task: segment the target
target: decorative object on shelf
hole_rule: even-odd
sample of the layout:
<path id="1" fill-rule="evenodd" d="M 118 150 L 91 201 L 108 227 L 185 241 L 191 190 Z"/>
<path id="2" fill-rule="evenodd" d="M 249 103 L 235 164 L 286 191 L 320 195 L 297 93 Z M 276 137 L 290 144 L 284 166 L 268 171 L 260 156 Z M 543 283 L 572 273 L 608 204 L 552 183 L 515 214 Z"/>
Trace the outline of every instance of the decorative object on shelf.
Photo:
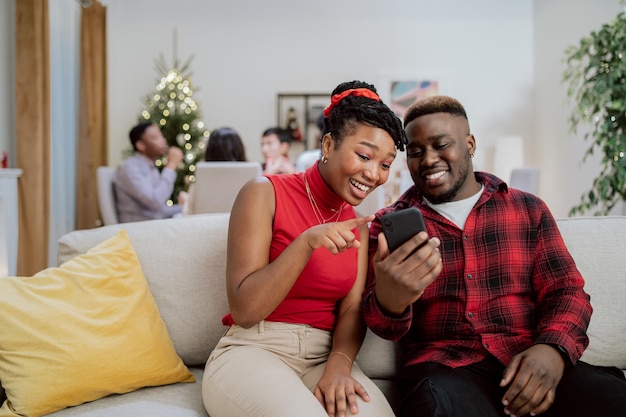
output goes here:
<path id="1" fill-rule="evenodd" d="M 567 66 L 563 74 L 563 82 L 568 84 L 567 95 L 576 102 L 569 121 L 571 132 L 575 133 L 579 127 L 586 126 L 592 127 L 584 135 L 584 139 L 593 141 L 583 157 L 582 162 L 597 151 L 602 154 L 601 171 L 594 180 L 591 190 L 582 195 L 580 203 L 569 211 L 569 215 L 582 214 L 595 209 L 594 215 L 606 215 L 620 201 L 626 201 L 626 35 L 626 12 L 623 11 L 612 21 L 581 39 L 578 45 L 571 46 L 566 49 L 564 60 Z M 626 1 L 621 1 L 626 10 Z"/>
<path id="2" fill-rule="evenodd" d="M 169 145 L 180 147 L 185 156 L 179 169 L 171 202 L 177 201 L 177 196 L 180 191 L 187 191 L 189 183 L 194 181 L 195 164 L 203 158 L 205 145 L 210 133 L 205 127 L 201 117 L 198 103 L 192 98 L 195 90 L 190 80 L 191 74 L 189 68 L 193 55 L 181 64 L 176 55 L 176 32 L 174 32 L 174 56 L 172 65 L 167 64 L 161 53 L 155 63 L 155 68 L 159 75 L 154 92 L 149 94 L 145 98 L 146 107 L 137 118 L 139 122 L 151 121 L 159 126 Z M 157 166 L 165 166 L 164 160 L 157 160 Z"/>
<path id="3" fill-rule="evenodd" d="M 4 150 L 2 154 L 1 167 L 3 169 L 7 169 L 8 167 L 8 153 L 5 151 Z"/>
<path id="4" fill-rule="evenodd" d="M 302 141 L 303 137 L 301 132 L 299 126 L 296 115 L 295 109 L 293 107 L 289 107 L 287 114 L 287 122 L 286 129 L 291 136 L 293 140 L 298 141 Z"/>

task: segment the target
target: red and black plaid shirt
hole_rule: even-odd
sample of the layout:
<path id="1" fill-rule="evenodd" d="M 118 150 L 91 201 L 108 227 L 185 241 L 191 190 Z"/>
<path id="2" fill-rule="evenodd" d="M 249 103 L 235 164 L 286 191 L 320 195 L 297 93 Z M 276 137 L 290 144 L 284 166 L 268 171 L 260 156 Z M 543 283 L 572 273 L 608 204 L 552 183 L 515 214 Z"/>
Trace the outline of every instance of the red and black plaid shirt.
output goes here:
<path id="1" fill-rule="evenodd" d="M 561 345 L 574 363 L 579 359 L 588 343 L 586 332 L 592 311 L 588 296 L 583 290 L 584 281 L 563 241 L 554 218 L 543 201 L 534 195 L 508 188 L 504 182 L 489 174 L 476 172 L 476 179 L 484 185 L 484 191 L 469 215 L 464 231 L 426 205 L 417 187 L 411 187 L 396 203 L 378 212 L 370 228 L 370 262 L 377 247 L 381 216 L 385 213 L 413 206 L 419 208 L 424 216 L 429 236 L 440 238 L 443 269 L 440 275 L 402 317 L 388 317 L 381 312 L 374 296 L 375 276 L 371 266 L 363 304 L 365 321 L 372 331 L 385 339 L 401 341 L 405 354 L 404 365 L 433 361 L 452 367 L 464 366 L 480 361 L 490 354 L 506 365 L 512 357 L 534 344 L 541 343 Z"/>

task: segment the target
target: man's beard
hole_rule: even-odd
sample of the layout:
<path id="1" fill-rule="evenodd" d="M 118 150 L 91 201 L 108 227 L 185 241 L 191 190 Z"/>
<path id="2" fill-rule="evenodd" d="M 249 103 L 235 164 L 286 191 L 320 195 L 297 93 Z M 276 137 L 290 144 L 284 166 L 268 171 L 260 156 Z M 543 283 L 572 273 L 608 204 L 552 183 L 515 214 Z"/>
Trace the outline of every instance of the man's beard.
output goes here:
<path id="1" fill-rule="evenodd" d="M 470 163 L 471 159 L 468 152 L 465 158 L 464 163 L 459 170 L 459 175 L 456 182 L 452 184 L 449 190 L 442 194 L 432 195 L 423 192 L 424 197 L 430 202 L 434 204 L 440 204 L 450 202 L 454 200 L 470 174 L 471 167 Z"/>

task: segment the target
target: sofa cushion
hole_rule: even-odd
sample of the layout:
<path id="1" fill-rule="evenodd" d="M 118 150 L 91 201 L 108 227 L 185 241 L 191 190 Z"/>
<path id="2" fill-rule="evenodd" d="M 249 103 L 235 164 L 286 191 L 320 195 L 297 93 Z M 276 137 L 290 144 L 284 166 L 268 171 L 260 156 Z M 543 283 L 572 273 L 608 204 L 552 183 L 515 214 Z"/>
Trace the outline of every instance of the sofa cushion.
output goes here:
<path id="1" fill-rule="evenodd" d="M 226 244 L 229 213 L 196 215 L 171 219 L 155 220 L 121 224 L 92 229 L 70 232 L 59 240 L 59 263 L 82 253 L 121 230 L 126 230 L 135 249 L 152 293 L 168 329 L 177 352 L 187 365 L 203 365 L 225 329 L 221 322 L 221 317 L 228 312 L 225 285 Z"/>
<path id="2" fill-rule="evenodd" d="M 149 387 L 121 395 L 112 395 L 90 403 L 86 403 L 78 407 L 71 407 L 51 414 L 45 417 L 186 417 L 208 417 L 202 398 L 202 383 L 203 367 L 189 367 L 196 380 L 193 384 L 177 384 L 155 387 Z"/>
<path id="3" fill-rule="evenodd" d="M 624 254 L 626 254 L 626 217 L 609 216 L 587 218 L 583 217 L 560 219 L 558 225 L 568 248 L 585 280 L 585 290 L 590 296 L 593 312 L 588 331 L 590 342 L 588 347 L 581 359 L 592 364 L 604 366 L 617 366 L 622 369 L 626 369 L 626 311 L 622 306 L 626 292 L 626 278 L 624 272 Z"/>
<path id="4" fill-rule="evenodd" d="M 16 277 L 0 278 L 0 366 L 0 380 L 6 392 L 7 399 L 0 410 L 0 415 L 39 416 L 67 407 L 98 399 L 113 393 L 126 393 L 142 387 L 162 385 L 178 382 L 193 382 L 194 378 L 177 355 L 148 287 L 136 255 L 126 233 L 122 231 L 84 254 L 71 260 L 56 268 L 48 268 L 31 277 Z"/>
<path id="5" fill-rule="evenodd" d="M 378 379 L 393 379 L 397 373 L 399 366 L 397 359 L 397 346 L 395 342 L 383 339 L 378 336 L 368 329 L 362 346 L 356 359 L 359 366 L 368 377 Z"/>

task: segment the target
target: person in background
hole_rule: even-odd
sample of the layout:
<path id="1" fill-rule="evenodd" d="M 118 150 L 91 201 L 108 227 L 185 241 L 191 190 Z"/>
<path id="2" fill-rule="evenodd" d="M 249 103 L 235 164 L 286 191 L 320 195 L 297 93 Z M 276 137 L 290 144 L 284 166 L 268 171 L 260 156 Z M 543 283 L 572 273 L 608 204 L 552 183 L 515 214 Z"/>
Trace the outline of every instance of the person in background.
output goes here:
<path id="1" fill-rule="evenodd" d="M 321 154 L 320 146 L 321 144 L 322 133 L 324 130 L 324 116 L 322 112 L 316 121 L 316 125 L 319 131 L 319 133 L 316 138 L 317 147 L 314 149 L 307 150 L 301 153 L 296 160 L 295 166 L 296 168 L 296 172 L 302 172 L 312 165 L 320 158 Z"/>
<path id="2" fill-rule="evenodd" d="M 245 147 L 237 131 L 228 127 L 222 127 L 212 131 L 209 137 L 205 154 L 205 161 L 247 161 Z"/>
<path id="3" fill-rule="evenodd" d="M 292 138 L 287 131 L 278 127 L 273 127 L 265 130 L 262 135 L 261 144 L 261 150 L 264 160 L 262 166 L 264 174 L 290 174 L 295 172 L 295 167 L 289 156 L 289 152 Z"/>
<path id="4" fill-rule="evenodd" d="M 227 248 L 226 286 L 230 312 L 222 319 L 228 329 L 208 359 L 203 378 L 203 401 L 211 417 L 265 416 L 270 417 L 296 416 L 317 417 L 358 415 L 365 417 L 390 417 L 394 414 L 382 393 L 354 362 L 366 332 L 360 310 L 367 269 L 367 224 L 374 216 L 356 218 L 353 206 L 359 204 L 371 191 L 385 182 L 397 149 L 402 150 L 406 141 L 400 120 L 380 99 L 374 86 L 360 81 L 341 83 L 333 92 L 330 105 L 326 108 L 320 160 L 304 172 L 285 175 L 267 174 L 249 182 L 241 189 L 231 211 Z"/>
<path id="5" fill-rule="evenodd" d="M 137 125 L 130 130 L 129 137 L 135 153 L 125 160 L 116 171 L 113 181 L 118 215 L 120 223 L 146 220 L 168 218 L 180 213 L 187 197 L 185 192 L 179 193 L 178 204 L 170 205 L 166 204 L 174 189 L 174 184 L 177 176 L 176 169 L 183 159 L 183 152 L 178 147 L 169 147 L 158 126 L 148 121 Z M 167 163 L 160 172 L 154 161 L 167 154 Z"/>
<path id="6" fill-rule="evenodd" d="M 534 195 L 512 188 L 494 175 L 473 171 L 472 158 L 476 151 L 476 139 L 470 130 L 465 108 L 456 100 L 446 96 L 435 96 L 418 101 L 409 107 L 404 117 L 404 127 L 409 140 L 406 148 L 407 162 L 414 184 L 392 205 L 378 211 L 370 229 L 370 269 L 363 304 L 365 321 L 374 332 L 383 338 L 400 342 L 404 355 L 402 378 L 403 399 L 398 415 L 402 417 L 488 417 L 542 415 L 547 417 L 626 416 L 626 382 L 619 369 L 595 367 L 579 360 L 588 343 L 587 331 L 592 311 L 588 295 L 583 289 L 584 281 L 564 243 L 555 220 L 544 202 Z M 381 215 L 416 206 L 423 214 L 427 228 L 390 254 L 381 227 Z M 411 254 L 424 241 L 426 245 Z"/>

